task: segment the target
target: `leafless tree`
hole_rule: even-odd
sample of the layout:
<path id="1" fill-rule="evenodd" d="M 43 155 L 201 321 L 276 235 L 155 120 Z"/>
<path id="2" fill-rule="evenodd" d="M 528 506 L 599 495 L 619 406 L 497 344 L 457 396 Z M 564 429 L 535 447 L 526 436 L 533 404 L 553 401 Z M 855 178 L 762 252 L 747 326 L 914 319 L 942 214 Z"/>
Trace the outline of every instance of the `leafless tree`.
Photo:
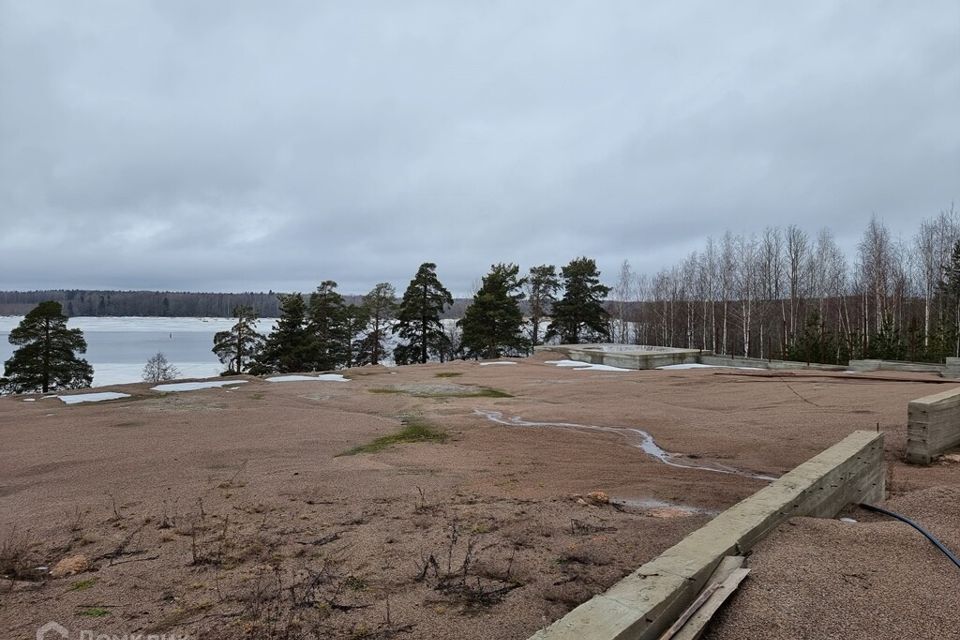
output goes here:
<path id="1" fill-rule="evenodd" d="M 611 292 L 613 299 L 613 309 L 612 318 L 614 326 L 611 334 L 615 342 L 623 344 L 630 342 L 630 324 L 632 312 L 631 302 L 634 298 L 635 279 L 629 260 L 624 260 L 621 264 L 616 283 Z"/>
<path id="2" fill-rule="evenodd" d="M 142 372 L 142 379 L 146 382 L 156 383 L 175 379 L 180 376 L 179 370 L 169 362 L 162 352 L 158 352 L 147 361 Z"/>

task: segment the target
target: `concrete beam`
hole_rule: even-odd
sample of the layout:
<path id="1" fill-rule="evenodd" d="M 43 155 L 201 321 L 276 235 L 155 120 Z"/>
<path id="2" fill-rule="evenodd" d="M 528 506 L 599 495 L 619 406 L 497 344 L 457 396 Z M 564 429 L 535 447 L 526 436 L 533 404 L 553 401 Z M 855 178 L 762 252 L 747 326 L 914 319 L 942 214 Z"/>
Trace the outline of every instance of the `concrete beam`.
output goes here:
<path id="1" fill-rule="evenodd" d="M 910 402 L 908 406 L 908 420 L 906 461 L 916 464 L 929 464 L 936 455 L 960 444 L 960 388 L 954 388 L 946 391 L 921 398 Z"/>
<path id="2" fill-rule="evenodd" d="M 651 640 L 659 636 L 693 600 L 725 555 L 742 555 L 780 523 L 793 516 L 832 517 L 852 502 L 881 500 L 884 496 L 883 436 L 879 433 L 857 431 L 751 496 L 723 512 L 702 528 L 696 531 L 601 594 L 584 603 L 553 624 L 532 636 L 531 640 Z"/>

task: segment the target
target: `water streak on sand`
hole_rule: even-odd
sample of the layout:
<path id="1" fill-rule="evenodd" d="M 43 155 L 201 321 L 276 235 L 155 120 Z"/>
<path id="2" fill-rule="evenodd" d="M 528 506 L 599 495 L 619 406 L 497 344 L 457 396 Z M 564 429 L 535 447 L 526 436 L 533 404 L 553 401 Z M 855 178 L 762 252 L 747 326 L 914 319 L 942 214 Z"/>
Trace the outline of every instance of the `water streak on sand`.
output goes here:
<path id="1" fill-rule="evenodd" d="M 474 413 L 496 423 L 511 426 L 536 427 L 550 427 L 579 430 L 588 430 L 617 433 L 628 436 L 634 446 L 638 447 L 645 453 L 665 464 L 672 467 L 702 470 L 718 473 L 743 476 L 766 481 L 774 481 L 775 477 L 757 474 L 720 464 L 709 465 L 686 462 L 682 463 L 675 461 L 676 455 L 662 449 L 648 432 L 637 428 L 600 426 L 571 423 L 549 422 L 536 422 L 524 420 L 517 416 L 510 418 L 505 418 L 501 412 L 488 410 L 474 409 Z"/>

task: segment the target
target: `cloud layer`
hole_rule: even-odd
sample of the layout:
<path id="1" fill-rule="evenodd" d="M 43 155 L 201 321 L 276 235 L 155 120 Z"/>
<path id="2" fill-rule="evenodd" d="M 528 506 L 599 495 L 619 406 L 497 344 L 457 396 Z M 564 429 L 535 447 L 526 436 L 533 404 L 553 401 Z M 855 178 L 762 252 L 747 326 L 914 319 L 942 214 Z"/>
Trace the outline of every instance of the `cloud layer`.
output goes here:
<path id="1" fill-rule="evenodd" d="M 0 288 L 150 288 L 204 290 L 310 290 L 322 279 L 336 279 L 345 291 L 362 292 L 383 279 L 404 286 L 422 260 L 435 261 L 441 278 L 457 293 L 466 293 L 492 262 L 562 263 L 578 255 L 594 256 L 610 272 L 626 257 L 639 270 L 656 270 L 727 229 L 758 233 L 765 225 L 797 223 L 812 231 L 827 224 L 850 247 L 873 213 L 905 236 L 960 195 L 960 5 L 948 0 L 917 3 L 871 2 L 742 3 L 528 2 L 98 1 L 0 2 Z"/>

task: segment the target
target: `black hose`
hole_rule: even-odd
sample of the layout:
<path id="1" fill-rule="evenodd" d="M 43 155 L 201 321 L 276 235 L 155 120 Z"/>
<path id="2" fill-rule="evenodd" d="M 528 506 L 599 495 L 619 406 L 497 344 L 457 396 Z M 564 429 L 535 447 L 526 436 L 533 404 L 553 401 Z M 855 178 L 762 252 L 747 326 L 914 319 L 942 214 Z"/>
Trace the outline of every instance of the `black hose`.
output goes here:
<path id="1" fill-rule="evenodd" d="M 921 533 L 960 569 L 960 560 L 944 545 L 930 533 L 913 521 L 908 518 L 883 508 L 865 503 L 859 503 L 859 506 L 869 511 L 880 513 L 891 517 L 901 521 L 913 527 Z"/>

